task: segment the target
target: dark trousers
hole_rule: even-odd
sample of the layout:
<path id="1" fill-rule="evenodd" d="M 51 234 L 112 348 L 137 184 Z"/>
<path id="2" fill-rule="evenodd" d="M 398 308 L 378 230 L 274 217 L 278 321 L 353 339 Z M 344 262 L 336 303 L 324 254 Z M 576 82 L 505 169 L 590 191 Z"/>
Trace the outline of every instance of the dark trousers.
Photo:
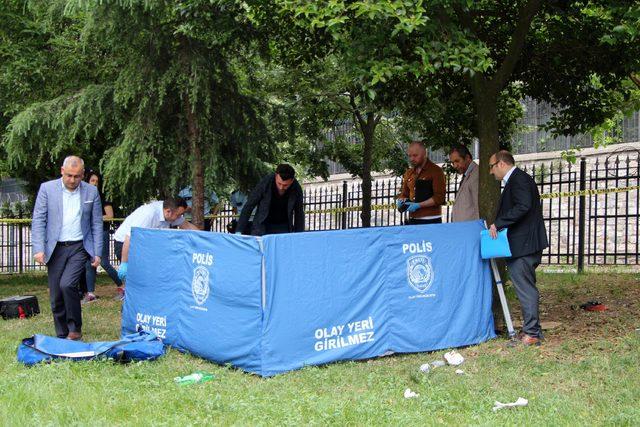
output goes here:
<path id="1" fill-rule="evenodd" d="M 50 294 L 50 300 L 56 334 L 59 337 L 64 338 L 71 332 L 81 332 L 82 325 L 81 304 L 81 293 L 79 287 L 80 278 L 85 272 L 85 264 L 89 256 L 85 250 L 82 241 L 68 244 L 58 243 L 47 264 L 48 270 L 48 282 Z"/>
<path id="2" fill-rule="evenodd" d="M 122 260 L 122 254 L 123 246 L 123 242 L 115 241 L 114 242 L 114 253 L 118 261 L 121 262 Z"/>
<path id="3" fill-rule="evenodd" d="M 265 223 L 265 230 L 266 228 L 265 234 L 281 234 L 288 233 L 290 232 L 289 227 L 287 223 L 277 224 L 275 224 Z"/>
<path id="4" fill-rule="evenodd" d="M 516 293 L 520 302 L 523 318 L 523 324 L 522 331 L 530 336 L 542 338 L 542 334 L 539 319 L 539 292 L 536 286 L 536 277 L 535 270 L 541 261 L 542 250 L 533 254 L 512 258 L 506 260 L 508 271 L 515 288 Z"/>
<path id="5" fill-rule="evenodd" d="M 242 234 L 245 235 L 252 235 L 251 230 L 252 232 L 253 222 L 254 221 L 248 221 L 245 230 Z"/>
<path id="6" fill-rule="evenodd" d="M 238 221 L 234 218 L 226 227 L 227 231 L 231 234 L 235 234 L 237 230 L 237 225 Z M 251 235 L 252 225 L 253 227 L 253 223 L 252 221 L 248 221 L 245 230 L 242 234 L 245 235 Z"/>
<path id="7" fill-rule="evenodd" d="M 418 219 L 410 218 L 407 224 L 408 225 L 412 225 L 433 224 L 438 224 L 442 223 L 442 218 L 440 217 L 441 218 L 427 219 Z"/>

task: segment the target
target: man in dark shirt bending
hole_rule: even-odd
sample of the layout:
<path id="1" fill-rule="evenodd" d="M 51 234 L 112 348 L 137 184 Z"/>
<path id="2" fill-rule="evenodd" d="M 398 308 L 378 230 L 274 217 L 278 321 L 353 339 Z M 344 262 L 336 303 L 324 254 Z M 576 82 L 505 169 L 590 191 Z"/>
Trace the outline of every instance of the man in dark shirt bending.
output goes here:
<path id="1" fill-rule="evenodd" d="M 235 234 L 243 234 L 248 226 L 250 216 L 254 208 L 257 208 L 250 231 L 252 235 L 260 236 L 262 235 L 304 231 L 304 217 L 302 188 L 295 178 L 295 171 L 289 164 L 280 164 L 275 172 L 264 177 L 251 193 L 242 209 Z"/>

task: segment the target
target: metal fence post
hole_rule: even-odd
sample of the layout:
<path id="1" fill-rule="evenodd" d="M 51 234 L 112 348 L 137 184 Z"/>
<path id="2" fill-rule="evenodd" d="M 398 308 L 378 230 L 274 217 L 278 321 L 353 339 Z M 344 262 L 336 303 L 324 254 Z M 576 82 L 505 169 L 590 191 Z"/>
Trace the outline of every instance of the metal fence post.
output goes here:
<path id="1" fill-rule="evenodd" d="M 24 254 L 23 239 L 24 223 L 19 223 L 18 226 L 19 233 L 18 238 L 19 251 L 18 254 L 18 270 L 21 275 L 23 273 L 24 263 Z"/>
<path id="2" fill-rule="evenodd" d="M 342 199 L 342 209 L 346 209 L 348 204 L 348 185 L 346 180 L 343 180 Z M 341 229 L 346 229 L 347 227 L 347 214 L 346 210 L 344 211 L 342 212 L 341 223 Z"/>
<path id="3" fill-rule="evenodd" d="M 15 244 L 14 229 L 15 225 L 13 223 L 9 223 L 7 229 L 8 227 L 8 244 L 7 248 L 8 254 L 8 271 L 14 273 L 16 272 L 15 265 L 15 255 L 14 248 Z"/>
<path id="4" fill-rule="evenodd" d="M 585 225 L 586 209 L 586 196 L 581 193 L 579 197 L 578 226 L 579 226 L 578 233 L 578 273 L 583 273 L 584 269 L 585 243 L 585 233 L 586 229 Z M 580 177 L 579 190 L 583 192 L 586 188 L 586 158 L 581 156 L 580 165 Z"/>

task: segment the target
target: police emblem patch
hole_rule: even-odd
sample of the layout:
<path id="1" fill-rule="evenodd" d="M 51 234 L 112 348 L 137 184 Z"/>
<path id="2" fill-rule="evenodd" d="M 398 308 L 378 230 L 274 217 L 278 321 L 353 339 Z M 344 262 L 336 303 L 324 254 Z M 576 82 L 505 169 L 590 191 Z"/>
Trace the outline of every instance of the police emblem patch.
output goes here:
<path id="1" fill-rule="evenodd" d="M 203 305 L 209 297 L 210 290 L 209 273 L 208 269 L 202 266 L 199 266 L 194 269 L 194 273 L 192 283 L 192 294 L 195 300 L 198 305 Z"/>
<path id="2" fill-rule="evenodd" d="M 426 292 L 432 285 L 434 277 L 433 267 L 429 257 L 425 255 L 413 255 L 407 261 L 407 278 L 409 283 L 412 288 L 421 293 Z"/>

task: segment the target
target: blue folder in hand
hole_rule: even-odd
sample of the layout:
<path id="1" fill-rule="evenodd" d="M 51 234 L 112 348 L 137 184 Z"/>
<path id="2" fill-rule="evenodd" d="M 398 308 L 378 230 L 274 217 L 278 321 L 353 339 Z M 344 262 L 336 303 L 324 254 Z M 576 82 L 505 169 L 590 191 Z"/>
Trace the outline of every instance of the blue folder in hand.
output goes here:
<path id="1" fill-rule="evenodd" d="M 492 239 L 489 233 L 489 230 L 481 230 L 481 257 L 484 259 L 508 257 L 511 257 L 511 253 L 507 236 L 507 229 L 500 230 L 496 239 Z"/>

